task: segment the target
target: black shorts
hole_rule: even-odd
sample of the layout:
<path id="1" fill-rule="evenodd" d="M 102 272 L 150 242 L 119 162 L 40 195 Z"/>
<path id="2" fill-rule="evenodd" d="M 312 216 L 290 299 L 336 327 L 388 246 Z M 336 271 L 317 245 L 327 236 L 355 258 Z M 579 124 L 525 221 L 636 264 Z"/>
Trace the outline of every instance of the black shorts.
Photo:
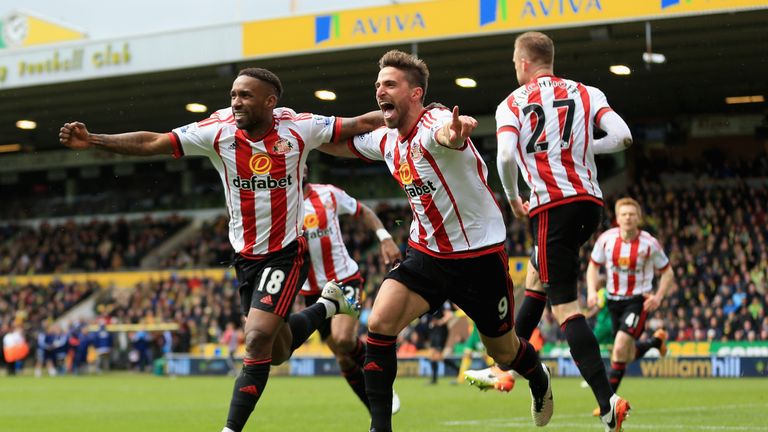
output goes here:
<path id="1" fill-rule="evenodd" d="M 436 350 L 441 351 L 445 348 L 447 342 L 448 330 L 447 325 L 441 325 L 430 328 L 429 333 L 430 347 Z"/>
<path id="2" fill-rule="evenodd" d="M 362 278 L 359 275 L 355 278 L 349 279 L 339 285 L 346 297 L 353 297 L 360 301 L 361 297 L 362 282 L 363 282 Z M 331 333 L 331 318 L 327 318 L 317 330 L 320 334 L 323 341 L 325 341 Z M 306 307 L 308 307 L 316 303 L 321 296 L 320 294 L 301 294 L 303 295 Z"/>
<path id="3" fill-rule="evenodd" d="M 643 307 L 645 299 L 643 296 L 635 296 L 622 300 L 612 300 L 608 299 L 606 303 L 611 315 L 612 323 L 612 329 L 614 337 L 621 330 L 638 339 L 644 331 L 647 314 Z"/>
<path id="4" fill-rule="evenodd" d="M 579 269 L 579 255 L 581 246 L 595 233 L 602 216 L 602 206 L 592 201 L 576 201 L 547 209 L 535 214 L 530 220 L 530 225 L 534 247 L 530 262 L 539 273 L 541 281 L 552 305 L 564 304 L 577 300 L 577 284 Z"/>
<path id="5" fill-rule="evenodd" d="M 308 259 L 306 238 L 300 237 L 280 251 L 271 254 L 263 259 L 257 260 L 248 259 L 239 255 L 235 257 L 234 265 L 239 283 L 239 290 L 243 314 L 247 316 L 250 308 L 254 308 L 275 314 L 287 319 L 296 296 L 307 276 L 310 264 Z"/>
<path id="6" fill-rule="evenodd" d="M 507 333 L 514 325 L 514 308 L 513 283 L 509 275 L 507 254 L 502 250 L 488 253 L 476 257 L 453 259 L 434 257 L 409 247 L 403 262 L 386 276 L 402 283 L 410 290 L 418 294 L 428 302 L 431 313 L 443 307 L 446 300 L 450 300 L 465 312 L 475 323 L 480 333 L 490 337 L 497 337 Z"/>

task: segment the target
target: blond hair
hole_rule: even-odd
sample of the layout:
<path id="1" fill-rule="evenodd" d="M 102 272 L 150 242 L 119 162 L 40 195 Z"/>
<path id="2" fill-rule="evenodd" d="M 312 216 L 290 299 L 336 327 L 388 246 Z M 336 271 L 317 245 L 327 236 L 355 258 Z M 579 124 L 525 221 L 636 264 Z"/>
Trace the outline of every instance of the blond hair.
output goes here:
<path id="1" fill-rule="evenodd" d="M 642 218 L 642 209 L 638 201 L 632 198 L 628 197 L 624 197 L 617 200 L 614 207 L 614 211 L 616 215 L 618 215 L 620 207 L 625 206 L 633 206 L 636 208 L 639 218 Z"/>
<path id="2" fill-rule="evenodd" d="M 545 65 L 552 66 L 554 62 L 554 43 L 550 37 L 540 32 L 527 32 L 518 36 L 515 41 L 515 46 L 525 52 L 525 58 L 530 62 Z"/>

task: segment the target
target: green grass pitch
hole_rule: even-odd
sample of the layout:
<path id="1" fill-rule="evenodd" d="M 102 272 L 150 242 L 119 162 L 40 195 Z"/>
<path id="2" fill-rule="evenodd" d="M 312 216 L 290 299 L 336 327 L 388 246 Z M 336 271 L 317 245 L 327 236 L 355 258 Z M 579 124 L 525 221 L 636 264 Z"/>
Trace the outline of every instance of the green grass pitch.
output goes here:
<path id="1" fill-rule="evenodd" d="M 3 432 L 30 431 L 81 432 L 148 432 L 157 431 L 220 432 L 225 419 L 233 382 L 231 377 L 199 377 L 173 378 L 134 374 L 114 374 L 103 376 L 36 378 L 26 376 L 0 379 L 0 428 Z M 768 379 L 666 379 L 626 378 L 619 392 L 633 404 L 633 411 L 625 426 L 625 431 L 768 431 Z M 446 377 L 436 386 L 427 385 L 424 378 L 401 378 L 396 381 L 396 388 L 402 399 L 402 411 L 393 418 L 394 429 L 399 432 L 504 431 L 542 431 L 532 426 L 530 416 L 530 401 L 525 381 L 519 381 L 512 393 L 482 392 L 464 385 L 451 385 Z M 270 380 L 265 394 L 244 431 L 279 432 L 343 432 L 347 431 L 364 432 L 368 430 L 367 413 L 348 388 L 342 378 L 275 377 Z M 596 405 L 590 390 L 581 388 L 577 379 L 555 378 L 555 416 L 547 429 L 561 431 L 602 431 L 602 426 L 589 414 Z"/>

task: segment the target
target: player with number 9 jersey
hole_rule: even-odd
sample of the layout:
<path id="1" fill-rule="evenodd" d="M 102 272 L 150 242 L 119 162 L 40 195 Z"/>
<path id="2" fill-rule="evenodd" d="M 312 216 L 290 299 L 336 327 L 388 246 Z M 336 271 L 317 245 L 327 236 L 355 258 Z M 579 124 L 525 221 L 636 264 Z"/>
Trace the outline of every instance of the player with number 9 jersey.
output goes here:
<path id="1" fill-rule="evenodd" d="M 477 325 L 489 354 L 498 364 L 498 369 L 507 378 L 502 389 L 508 391 L 511 387 L 513 369 L 530 382 L 534 423 L 543 427 L 551 418 L 554 406 L 548 372 L 526 340 L 516 337 L 514 330 L 514 300 L 507 256 L 504 249 L 505 231 L 501 210 L 487 182 L 487 167 L 469 136 L 478 124 L 474 118 L 459 114 L 458 105 L 451 110 L 439 104 L 423 106 L 429 73 L 425 62 L 411 54 L 392 49 L 380 58 L 375 96 L 387 127 L 353 138 L 347 148 L 337 145 L 328 151 L 341 156 L 355 156 L 370 161 L 383 161 L 408 198 L 413 218 L 405 259 L 387 274 L 377 294 L 368 321 L 367 352 L 364 369 L 366 390 L 371 406 L 371 432 L 392 432 L 391 413 L 392 386 L 397 374 L 396 337 L 411 321 L 428 312 L 436 310 L 449 300 L 462 309 Z M 486 387 L 496 387 L 497 375 L 482 374 Z"/>

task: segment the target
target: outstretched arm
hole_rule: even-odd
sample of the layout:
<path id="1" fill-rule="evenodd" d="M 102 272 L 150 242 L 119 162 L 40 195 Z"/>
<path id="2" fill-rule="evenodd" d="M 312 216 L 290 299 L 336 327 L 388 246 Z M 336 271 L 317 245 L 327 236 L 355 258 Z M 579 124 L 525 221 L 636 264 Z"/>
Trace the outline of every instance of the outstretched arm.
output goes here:
<path id="1" fill-rule="evenodd" d="M 353 158 L 357 156 L 348 148 L 348 140 L 357 135 L 372 131 L 384 125 L 383 115 L 379 109 L 353 118 L 337 118 L 342 123 L 338 134 L 335 138 L 335 142 L 325 143 L 317 149 L 323 152 L 338 157 Z"/>
<path id="2" fill-rule="evenodd" d="M 461 147 L 474 129 L 477 127 L 478 121 L 472 117 L 463 115 L 459 115 L 459 107 L 455 105 L 452 112 L 453 116 L 452 121 L 445 124 L 441 130 L 437 132 L 436 139 L 439 144 L 450 148 L 457 149 Z"/>
<path id="3" fill-rule="evenodd" d="M 325 143 L 316 149 L 330 155 L 338 157 L 351 158 L 357 157 L 350 149 L 347 142 L 341 142 L 337 141 L 332 143 Z"/>
<path id="4" fill-rule="evenodd" d="M 336 141 L 341 142 L 345 141 L 357 135 L 372 131 L 384 125 L 384 120 L 382 112 L 379 110 L 375 110 L 353 118 L 339 118 L 342 122 Z"/>
<path id="5" fill-rule="evenodd" d="M 380 242 L 380 251 L 385 265 L 389 266 L 402 259 L 401 252 L 379 218 L 372 209 L 361 203 L 360 203 L 363 221 L 364 225 L 371 230 L 375 232 Z"/>
<path id="6" fill-rule="evenodd" d="M 59 138 L 60 143 L 69 148 L 79 150 L 93 148 L 99 148 L 113 153 L 144 156 L 164 154 L 171 155 L 173 151 L 171 139 L 167 134 L 141 131 L 110 135 L 89 133 L 84 123 L 78 122 L 65 123 L 60 129 Z"/>

